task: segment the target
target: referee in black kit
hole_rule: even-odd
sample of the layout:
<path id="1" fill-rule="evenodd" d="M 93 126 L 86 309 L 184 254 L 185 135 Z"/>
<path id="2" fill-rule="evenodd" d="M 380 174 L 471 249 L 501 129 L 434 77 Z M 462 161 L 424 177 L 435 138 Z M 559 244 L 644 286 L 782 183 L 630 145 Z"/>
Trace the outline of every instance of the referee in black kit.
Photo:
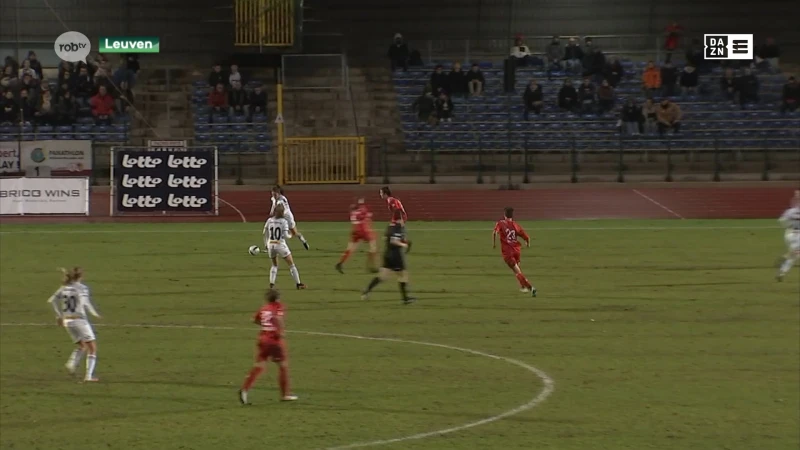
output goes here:
<path id="1" fill-rule="evenodd" d="M 362 299 L 367 299 L 371 291 L 379 284 L 389 278 L 390 275 L 393 271 L 397 276 L 403 303 L 408 304 L 413 303 L 417 299 L 408 295 L 408 273 L 405 260 L 405 254 L 409 252 L 411 247 L 411 242 L 406 239 L 404 224 L 402 216 L 399 211 L 394 211 L 392 224 L 387 229 L 386 236 L 386 247 L 383 260 L 383 263 L 378 275 L 371 281 L 369 285 L 362 293 Z"/>

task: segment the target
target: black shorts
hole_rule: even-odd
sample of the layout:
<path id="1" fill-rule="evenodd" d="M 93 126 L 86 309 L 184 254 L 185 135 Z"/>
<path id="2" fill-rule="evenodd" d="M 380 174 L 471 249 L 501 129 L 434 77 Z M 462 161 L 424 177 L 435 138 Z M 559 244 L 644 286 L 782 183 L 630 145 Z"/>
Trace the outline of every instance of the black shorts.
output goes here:
<path id="1" fill-rule="evenodd" d="M 400 251 L 390 251 L 385 254 L 383 263 L 382 267 L 390 270 L 398 272 L 406 270 L 405 257 Z"/>

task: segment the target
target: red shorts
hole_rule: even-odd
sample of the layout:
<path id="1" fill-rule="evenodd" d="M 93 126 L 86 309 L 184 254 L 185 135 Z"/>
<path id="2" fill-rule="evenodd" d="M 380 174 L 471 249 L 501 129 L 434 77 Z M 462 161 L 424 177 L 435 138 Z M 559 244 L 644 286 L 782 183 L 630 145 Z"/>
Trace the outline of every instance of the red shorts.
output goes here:
<path id="1" fill-rule="evenodd" d="M 511 268 L 520 263 L 521 259 L 521 251 L 510 251 L 508 252 L 503 252 L 502 256 L 505 263 Z"/>
<path id="2" fill-rule="evenodd" d="M 375 235 L 373 231 L 366 229 L 360 230 L 354 230 L 351 232 L 350 243 L 358 243 L 362 241 L 366 242 L 370 242 L 375 240 Z"/>
<path id="3" fill-rule="evenodd" d="M 267 340 L 259 340 L 257 343 L 257 361 L 260 362 L 267 361 L 280 362 L 285 360 L 288 355 L 283 341 Z"/>

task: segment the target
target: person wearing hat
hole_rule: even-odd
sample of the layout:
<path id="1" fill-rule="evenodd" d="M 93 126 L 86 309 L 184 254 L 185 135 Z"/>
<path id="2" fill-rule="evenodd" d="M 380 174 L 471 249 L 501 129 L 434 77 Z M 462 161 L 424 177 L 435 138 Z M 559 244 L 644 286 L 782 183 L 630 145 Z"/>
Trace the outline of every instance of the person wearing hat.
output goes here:
<path id="1" fill-rule="evenodd" d="M 408 45 L 404 42 L 403 37 L 399 32 L 394 35 L 394 40 L 388 50 L 388 56 L 391 62 L 391 68 L 392 72 L 396 71 L 398 67 L 402 67 L 404 71 L 408 71 L 409 50 Z"/>

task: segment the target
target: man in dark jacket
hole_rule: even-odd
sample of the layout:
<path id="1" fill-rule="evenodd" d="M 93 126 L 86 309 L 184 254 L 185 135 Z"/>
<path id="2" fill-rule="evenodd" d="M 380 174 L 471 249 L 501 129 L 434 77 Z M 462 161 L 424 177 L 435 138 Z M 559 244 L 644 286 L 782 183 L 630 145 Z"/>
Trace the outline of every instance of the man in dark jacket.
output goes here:
<path id="1" fill-rule="evenodd" d="M 266 114 L 267 108 L 267 94 L 260 85 L 255 87 L 253 92 L 250 96 L 249 101 L 249 112 L 250 116 L 249 120 L 252 121 L 252 116 L 256 114 Z"/>
<path id="2" fill-rule="evenodd" d="M 757 103 L 759 100 L 758 91 L 759 93 L 759 82 L 756 76 L 752 72 L 750 68 L 745 68 L 742 76 L 739 77 L 735 82 L 739 96 L 741 108 L 744 109 L 746 103 Z"/>
<path id="3" fill-rule="evenodd" d="M 788 83 L 783 86 L 781 113 L 785 113 L 788 111 L 793 112 L 797 110 L 800 103 L 800 83 L 798 83 L 794 76 L 788 78 Z"/>
<path id="4" fill-rule="evenodd" d="M 450 92 L 450 88 L 448 84 L 449 80 L 448 74 L 444 73 L 442 65 L 437 65 L 435 69 L 430 78 L 430 82 L 434 96 L 438 96 L 442 92 Z"/>
<path id="5" fill-rule="evenodd" d="M 249 99 L 246 91 L 242 89 L 241 82 L 237 81 L 233 81 L 232 88 L 228 94 L 228 102 L 230 109 L 230 115 L 246 115 L 248 112 Z"/>
<path id="6" fill-rule="evenodd" d="M 548 79 L 552 81 L 552 72 L 555 70 L 562 70 L 562 62 L 565 55 L 565 51 L 561 44 L 558 36 L 553 36 L 551 43 L 546 46 L 544 51 L 547 61 L 547 69 Z"/>
<path id="7" fill-rule="evenodd" d="M 605 56 L 600 49 L 594 46 L 591 38 L 585 38 L 585 46 L 586 50 L 584 56 L 582 64 L 584 69 L 584 77 L 589 76 L 596 80 L 601 77 L 605 66 Z"/>
<path id="8" fill-rule="evenodd" d="M 542 86 L 537 83 L 536 80 L 531 80 L 523 96 L 524 108 L 524 120 L 528 121 L 530 111 L 533 111 L 537 115 L 541 114 L 543 103 L 543 95 Z"/>
<path id="9" fill-rule="evenodd" d="M 394 35 L 394 41 L 390 46 L 387 54 L 390 60 L 392 73 L 399 67 L 402 67 L 404 71 L 408 71 L 409 51 L 408 45 L 404 41 L 402 36 L 399 32 Z"/>
<path id="10" fill-rule="evenodd" d="M 460 63 L 454 63 L 450 73 L 448 75 L 448 79 L 447 84 L 450 89 L 449 94 L 461 96 L 465 95 L 467 91 L 467 82 L 466 73 L 463 71 Z"/>
<path id="11" fill-rule="evenodd" d="M 485 79 L 483 74 L 480 70 L 479 64 L 473 64 L 471 70 L 467 72 L 466 77 L 468 89 L 470 95 L 480 95 L 483 91 L 485 83 Z"/>
<path id="12" fill-rule="evenodd" d="M 565 49 L 563 60 L 564 60 L 566 69 L 571 72 L 576 73 L 581 70 L 581 64 L 584 57 L 584 53 L 578 43 L 577 39 L 573 38 L 570 38 L 569 42 Z"/>
<path id="13" fill-rule="evenodd" d="M 559 91 L 558 96 L 558 104 L 559 108 L 572 112 L 576 110 L 578 103 L 578 97 L 577 92 L 573 85 L 571 79 L 566 79 L 562 87 Z"/>
<path id="14" fill-rule="evenodd" d="M 78 102 L 80 106 L 87 106 L 89 98 L 94 94 L 94 90 L 95 88 L 93 78 L 89 73 L 88 67 L 84 66 L 79 69 L 79 72 L 75 82 L 75 98 Z"/>
<path id="15" fill-rule="evenodd" d="M 621 110 L 620 118 L 625 132 L 630 135 L 636 136 L 640 134 L 640 125 L 644 120 L 642 113 L 642 109 L 634 102 L 634 98 L 628 98 L 625 104 Z"/>
<path id="16" fill-rule="evenodd" d="M 421 96 L 416 99 L 412 105 L 412 109 L 416 112 L 420 121 L 429 123 L 436 120 L 434 113 L 436 108 L 435 104 L 436 100 L 431 91 L 427 90 Z"/>
<path id="17" fill-rule="evenodd" d="M 578 99 L 582 114 L 583 113 L 592 112 L 595 108 L 595 86 L 591 83 L 591 79 L 587 76 L 583 81 L 583 82 L 578 89 Z"/>
<path id="18" fill-rule="evenodd" d="M 212 67 L 212 71 L 209 75 L 208 80 L 208 84 L 211 89 L 214 89 L 217 85 L 221 83 L 223 84 L 227 84 L 227 78 L 222 72 L 221 65 L 218 63 Z"/>
<path id="19" fill-rule="evenodd" d="M 762 61 L 766 62 L 770 70 L 778 71 L 779 69 L 780 48 L 775 42 L 773 38 L 769 37 L 756 53 L 758 63 Z"/>
<path id="20" fill-rule="evenodd" d="M 661 80 L 662 84 L 662 88 L 663 96 L 670 97 L 675 95 L 675 87 L 677 83 L 678 79 L 678 71 L 670 62 L 666 62 L 662 67 L 660 71 Z"/>

